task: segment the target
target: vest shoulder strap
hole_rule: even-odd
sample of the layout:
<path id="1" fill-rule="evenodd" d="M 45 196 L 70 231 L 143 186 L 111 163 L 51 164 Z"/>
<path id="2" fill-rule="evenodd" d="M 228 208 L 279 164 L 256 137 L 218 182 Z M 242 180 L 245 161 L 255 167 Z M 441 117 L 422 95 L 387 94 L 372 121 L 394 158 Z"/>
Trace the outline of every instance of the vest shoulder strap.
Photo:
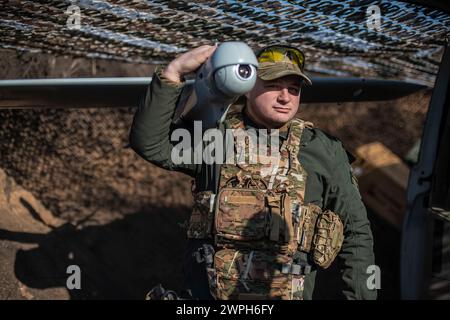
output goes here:
<path id="1" fill-rule="evenodd" d="M 286 148 L 290 149 L 291 152 L 292 150 L 292 154 L 297 155 L 300 150 L 301 140 L 302 135 L 305 128 L 313 128 L 313 123 L 302 120 L 298 118 L 293 118 L 290 123 L 288 130 L 288 134 L 287 139 L 285 144 Z"/>
<path id="2" fill-rule="evenodd" d="M 226 123 L 225 127 L 232 129 L 237 129 L 241 128 L 241 129 L 245 128 L 243 118 L 243 105 L 232 105 L 229 110 L 226 117 L 225 123 Z"/>

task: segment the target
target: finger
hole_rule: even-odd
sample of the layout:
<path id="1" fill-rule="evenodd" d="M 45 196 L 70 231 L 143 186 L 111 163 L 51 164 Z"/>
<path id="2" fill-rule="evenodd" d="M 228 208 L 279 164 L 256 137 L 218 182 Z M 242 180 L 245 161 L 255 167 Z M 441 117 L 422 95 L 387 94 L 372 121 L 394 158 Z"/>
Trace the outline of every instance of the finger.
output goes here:
<path id="1" fill-rule="evenodd" d="M 205 60 L 215 51 L 216 47 L 216 46 L 207 45 L 203 45 L 191 51 L 191 54 L 194 56 L 200 58 L 197 60 Z"/>
<path id="2" fill-rule="evenodd" d="M 198 47 L 195 49 L 193 50 L 206 51 L 211 51 L 211 50 L 216 48 L 216 45 L 201 45 L 203 46 Z"/>
<path id="3" fill-rule="evenodd" d="M 188 52 L 180 57 L 178 61 L 181 70 L 185 73 L 195 71 L 201 65 L 211 56 L 215 49 L 213 46 L 202 46 Z"/>
<path id="4" fill-rule="evenodd" d="M 208 46 L 205 48 L 201 48 L 204 50 L 201 50 L 198 54 L 199 59 L 202 63 L 207 60 L 206 59 L 212 55 L 216 48 L 215 46 Z"/>

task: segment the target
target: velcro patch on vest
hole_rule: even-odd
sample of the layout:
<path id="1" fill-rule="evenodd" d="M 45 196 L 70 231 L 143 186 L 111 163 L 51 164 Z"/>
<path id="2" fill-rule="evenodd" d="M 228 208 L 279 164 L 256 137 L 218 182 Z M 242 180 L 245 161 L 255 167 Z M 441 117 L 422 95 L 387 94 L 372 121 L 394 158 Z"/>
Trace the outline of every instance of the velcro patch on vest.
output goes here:
<path id="1" fill-rule="evenodd" d="M 253 205 L 258 203 L 258 198 L 254 196 L 227 196 L 225 200 L 227 203 L 238 204 L 253 204 Z"/>

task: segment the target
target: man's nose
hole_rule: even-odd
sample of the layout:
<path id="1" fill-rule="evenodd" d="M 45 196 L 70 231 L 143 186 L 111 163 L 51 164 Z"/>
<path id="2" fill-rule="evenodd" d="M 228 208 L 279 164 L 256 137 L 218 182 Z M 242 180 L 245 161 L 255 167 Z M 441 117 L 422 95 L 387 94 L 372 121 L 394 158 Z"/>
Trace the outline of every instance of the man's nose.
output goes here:
<path id="1" fill-rule="evenodd" d="M 278 97 L 279 101 L 285 102 L 289 102 L 290 101 L 290 97 L 289 93 L 288 88 L 282 88 L 280 92 Z"/>

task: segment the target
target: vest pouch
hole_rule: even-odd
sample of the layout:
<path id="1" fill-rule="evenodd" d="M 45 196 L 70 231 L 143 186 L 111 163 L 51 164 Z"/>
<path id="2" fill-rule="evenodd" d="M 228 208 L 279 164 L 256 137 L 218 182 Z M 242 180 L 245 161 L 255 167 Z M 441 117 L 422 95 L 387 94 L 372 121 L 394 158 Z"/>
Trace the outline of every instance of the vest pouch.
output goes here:
<path id="1" fill-rule="evenodd" d="M 203 191 L 194 194 L 194 203 L 192 212 L 190 218 L 187 234 L 188 238 L 199 239 L 204 239 L 212 237 L 213 209 L 214 194 L 210 191 Z"/>
<path id="2" fill-rule="evenodd" d="M 299 238 L 298 236 L 299 242 L 299 250 L 305 252 L 310 253 L 313 248 L 313 243 L 314 237 L 316 230 L 316 225 L 318 217 L 322 214 L 322 210 L 318 205 L 311 204 L 301 206 L 301 217 L 300 230 L 301 232 Z"/>
<path id="3" fill-rule="evenodd" d="M 217 239 L 223 238 L 225 239 L 243 241 L 251 241 L 263 239 L 268 234 L 269 214 L 265 202 L 265 193 L 261 190 L 237 188 L 222 188 L 218 195 L 216 212 L 215 217 L 215 228 Z"/>
<path id="4" fill-rule="evenodd" d="M 283 274 L 280 270 L 276 255 L 263 251 L 239 251 L 232 249 L 224 249 L 216 252 L 214 259 L 214 264 L 216 279 L 215 292 L 217 299 L 224 300 L 236 299 L 239 300 L 280 299 L 287 300 L 302 300 L 304 287 L 304 275 Z"/>
<path id="5" fill-rule="evenodd" d="M 335 259 L 341 248 L 344 239 L 343 230 L 343 225 L 341 220 L 337 214 L 329 210 L 327 210 L 320 214 L 316 223 L 316 228 L 312 243 L 313 261 L 319 266 L 323 268 L 328 268 Z"/>

